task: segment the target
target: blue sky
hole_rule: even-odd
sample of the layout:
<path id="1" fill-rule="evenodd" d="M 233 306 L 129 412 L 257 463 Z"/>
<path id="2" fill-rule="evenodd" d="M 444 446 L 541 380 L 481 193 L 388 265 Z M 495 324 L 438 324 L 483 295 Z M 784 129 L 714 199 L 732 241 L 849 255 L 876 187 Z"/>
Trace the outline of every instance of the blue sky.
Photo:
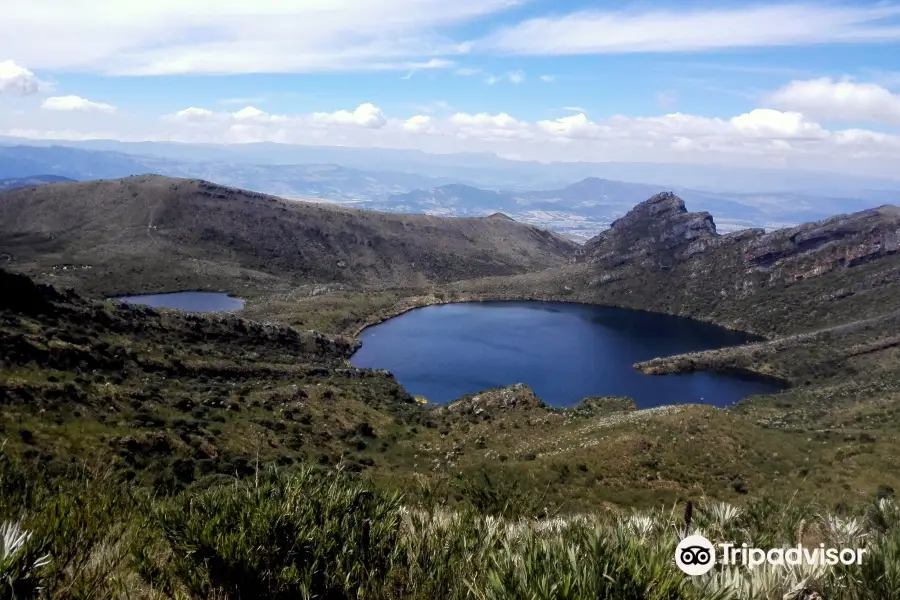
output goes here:
<path id="1" fill-rule="evenodd" d="M 158 0 L 150 4 L 105 0 L 32 0 L 6 6 L 0 19 L 0 134 L 39 138 L 76 139 L 98 137 L 232 143 L 256 141 L 410 147 L 434 151 L 487 150 L 514 158 L 578 160 L 655 160 L 786 166 L 824 166 L 883 174 L 893 169 L 900 152 L 900 2 L 707 2 L 515 0 L 251 0 Z"/>

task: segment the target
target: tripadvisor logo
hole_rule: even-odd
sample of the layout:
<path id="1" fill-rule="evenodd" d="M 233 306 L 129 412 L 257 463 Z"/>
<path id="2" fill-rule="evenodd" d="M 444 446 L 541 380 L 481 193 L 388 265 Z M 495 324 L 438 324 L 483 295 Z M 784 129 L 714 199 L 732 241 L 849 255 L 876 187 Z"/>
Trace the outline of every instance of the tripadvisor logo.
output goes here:
<path id="1" fill-rule="evenodd" d="M 683 539 L 675 549 L 675 564 L 685 573 L 692 576 L 702 575 L 711 570 L 717 561 L 724 566 L 733 566 L 744 565 L 751 568 L 766 564 L 795 566 L 804 564 L 826 566 L 861 564 L 863 556 L 867 550 L 863 548 L 826 548 L 824 543 L 812 548 L 799 545 L 793 547 L 768 549 L 752 548 L 745 544 L 738 546 L 732 543 L 722 543 L 714 545 L 702 535 L 692 535 Z"/>
<path id="2" fill-rule="evenodd" d="M 703 575 L 714 567 L 716 560 L 716 553 L 713 544 L 703 536 L 697 535 L 691 535 L 683 539 L 676 548 L 675 555 L 676 565 L 687 574 L 692 576 Z"/>

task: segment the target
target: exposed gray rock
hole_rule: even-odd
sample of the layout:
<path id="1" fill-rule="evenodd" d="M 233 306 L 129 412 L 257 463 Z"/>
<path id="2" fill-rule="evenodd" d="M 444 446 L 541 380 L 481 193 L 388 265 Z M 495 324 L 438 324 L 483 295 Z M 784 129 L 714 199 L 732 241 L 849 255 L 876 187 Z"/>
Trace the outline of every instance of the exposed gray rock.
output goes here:
<path id="1" fill-rule="evenodd" d="M 439 410 L 454 413 L 470 413 L 478 415 L 486 411 L 494 412 L 498 410 L 545 408 L 544 404 L 534 393 L 530 387 L 524 384 L 515 384 L 506 387 L 485 391 L 478 394 L 463 397 L 444 406 Z"/>

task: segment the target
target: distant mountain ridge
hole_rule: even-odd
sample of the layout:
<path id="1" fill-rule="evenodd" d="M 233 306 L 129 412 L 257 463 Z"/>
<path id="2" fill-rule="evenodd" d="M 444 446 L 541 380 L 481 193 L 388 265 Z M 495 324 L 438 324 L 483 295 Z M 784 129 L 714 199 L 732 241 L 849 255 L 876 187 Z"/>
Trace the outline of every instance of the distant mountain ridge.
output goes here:
<path id="1" fill-rule="evenodd" d="M 143 155 L 57 146 L 0 146 L 0 178 L 26 177 L 36 173 L 46 173 L 81 181 L 96 179 L 114 179 L 137 175 L 155 174 L 212 181 L 225 185 L 292 198 L 313 198 L 346 203 L 362 202 L 417 188 L 433 187 L 455 182 L 451 179 L 430 177 L 407 172 L 363 170 L 321 162 L 302 164 L 265 164 L 177 159 L 151 155 Z"/>
<path id="2" fill-rule="evenodd" d="M 458 172 L 498 184 L 493 186 L 472 181 L 404 172 L 377 170 L 391 161 L 375 161 L 364 170 L 335 164 L 256 164 L 242 161 L 260 160 L 278 155 L 279 145 L 244 147 L 202 146 L 204 160 L 187 159 L 196 148 L 190 145 L 141 143 L 96 144 L 87 147 L 145 150 L 156 154 L 147 155 L 63 146 L 0 146 L 0 177 L 24 177 L 39 173 L 79 180 L 110 179 L 150 173 L 210 181 L 234 187 L 291 198 L 316 199 L 391 212 L 406 212 L 448 216 L 484 216 L 501 211 L 519 221 L 553 230 L 582 241 L 597 234 L 634 205 L 657 192 L 674 191 L 694 210 L 705 210 L 715 214 L 721 231 L 730 231 L 750 227 L 777 228 L 824 218 L 832 214 L 857 211 L 883 204 L 900 202 L 900 191 L 867 190 L 855 196 L 841 197 L 837 187 L 828 196 L 794 192 L 760 193 L 713 192 L 680 186 L 634 183 L 596 177 L 535 189 L 534 180 L 508 173 L 499 177 L 467 167 Z M 306 147 L 290 148 L 290 156 L 299 159 L 304 157 L 324 161 L 341 157 L 341 151 L 334 149 L 317 154 Z M 348 154 L 356 159 L 373 154 L 371 150 L 356 149 Z M 415 161 L 397 168 L 417 169 Z M 464 163 L 479 157 L 457 157 Z"/>
<path id="3" fill-rule="evenodd" d="M 0 192 L 25 187 L 29 187 L 46 184 L 53 183 L 71 182 L 76 180 L 65 177 L 56 175 L 36 175 L 28 177 L 0 179 Z"/>
<path id="4" fill-rule="evenodd" d="M 900 178 L 879 177 L 832 172 L 677 163 L 577 162 L 547 162 L 507 160 L 491 152 L 472 152 L 437 154 L 408 149 L 314 146 L 262 142 L 243 144 L 191 144 L 168 142 L 122 142 L 114 140 L 67 141 L 63 140 L 23 140 L 19 138 L 0 138 L 0 144 L 29 144 L 33 146 L 61 146 L 178 160 L 280 165 L 314 164 L 332 164 L 359 170 L 376 171 L 413 172 L 428 177 L 466 181 L 480 187 L 528 189 L 553 188 L 590 177 L 668 187 L 727 191 L 731 193 L 797 193 L 831 196 L 858 196 L 862 191 L 883 190 L 900 190 Z"/>
<path id="5" fill-rule="evenodd" d="M 500 211 L 520 221 L 550 228 L 577 238 L 587 239 L 597 234 L 644 199 L 663 192 L 674 191 L 690 205 L 691 209 L 715 213 L 724 232 L 760 226 L 772 229 L 825 218 L 836 213 L 862 210 L 900 199 L 900 192 L 883 194 L 872 198 L 827 198 L 790 194 L 728 194 L 607 180 L 598 178 L 588 178 L 556 190 L 526 191 L 491 191 L 464 185 L 449 185 L 394 195 L 386 200 L 369 203 L 370 207 L 393 212 L 417 212 L 446 216 L 480 216 Z"/>

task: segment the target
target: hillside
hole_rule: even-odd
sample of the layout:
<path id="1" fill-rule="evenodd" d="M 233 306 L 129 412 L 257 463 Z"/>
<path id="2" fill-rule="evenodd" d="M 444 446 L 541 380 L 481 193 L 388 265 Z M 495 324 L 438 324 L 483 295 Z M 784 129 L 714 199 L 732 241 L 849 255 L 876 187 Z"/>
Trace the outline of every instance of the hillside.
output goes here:
<path id="1" fill-rule="evenodd" d="M 386 214 L 322 204 L 295 202 L 196 180 L 184 180 L 155 176 L 138 176 L 118 180 L 60 184 L 10 191 L 0 197 L 0 253 L 11 256 L 10 265 L 34 274 L 60 277 L 71 285 L 108 294 L 124 291 L 219 287 L 233 290 L 273 279 L 297 283 L 341 283 L 373 286 L 416 285 L 492 275 L 508 275 L 558 266 L 570 261 L 577 245 L 553 233 L 505 219 L 478 218 L 444 219 L 431 216 Z M 77 275 L 60 270 L 64 265 L 78 265 Z"/>

